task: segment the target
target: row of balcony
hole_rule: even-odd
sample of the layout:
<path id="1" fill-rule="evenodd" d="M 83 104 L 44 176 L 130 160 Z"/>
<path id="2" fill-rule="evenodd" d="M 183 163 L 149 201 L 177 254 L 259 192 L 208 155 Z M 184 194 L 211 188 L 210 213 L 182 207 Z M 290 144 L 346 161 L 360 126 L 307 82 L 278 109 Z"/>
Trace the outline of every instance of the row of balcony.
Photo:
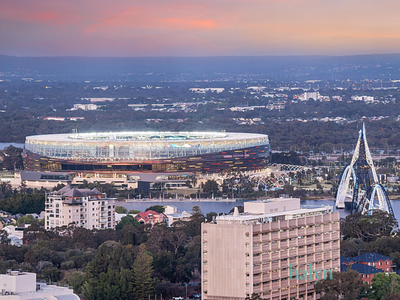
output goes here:
<path id="1" fill-rule="evenodd" d="M 278 284 L 274 283 L 270 286 L 266 285 L 261 286 L 261 285 L 253 287 L 252 293 L 264 293 L 260 296 L 263 298 L 267 298 L 269 294 L 270 297 L 272 297 L 267 299 L 271 299 L 275 297 L 279 297 L 280 299 L 290 294 L 297 299 L 297 292 L 302 293 L 307 293 L 314 292 L 314 284 L 301 284 L 297 288 L 297 283 L 294 283 L 295 287 L 291 288 L 289 287 L 292 285 L 286 286 L 281 286 Z"/>
<path id="2" fill-rule="evenodd" d="M 340 253 L 336 252 L 331 253 L 325 253 L 313 256 L 307 256 L 292 258 L 294 259 L 279 260 L 275 262 L 261 263 L 257 263 L 253 268 L 253 273 L 256 274 L 262 272 L 268 272 L 272 270 L 278 270 L 284 268 L 291 268 L 289 267 L 295 268 L 299 266 L 311 264 L 315 265 L 316 262 L 321 262 L 322 264 L 332 262 L 339 264 Z"/>
<path id="3" fill-rule="evenodd" d="M 317 224 L 324 224 L 329 223 L 336 222 L 340 221 L 340 217 L 338 213 L 331 214 L 326 214 L 316 215 L 305 217 L 297 218 L 289 220 L 275 221 L 275 222 L 259 224 L 254 226 L 254 232 L 261 232 L 279 230 L 283 229 L 296 228 L 305 226 L 309 226 Z"/>
<path id="4" fill-rule="evenodd" d="M 339 242 L 335 242 L 335 247 L 331 244 L 324 244 L 314 245 L 310 247 L 302 246 L 302 248 L 297 248 L 299 247 L 293 249 L 289 248 L 290 249 L 274 250 L 277 252 L 262 252 L 257 255 L 253 256 L 253 263 L 277 260 L 278 259 L 283 259 L 297 256 L 313 254 L 326 251 L 331 252 L 331 251 L 339 248 L 338 243 Z"/>
<path id="5" fill-rule="evenodd" d="M 264 252 L 279 250 L 288 248 L 289 249 L 295 247 L 297 248 L 301 246 L 309 245 L 319 243 L 330 242 L 333 240 L 339 240 L 339 232 L 335 232 L 337 233 L 324 234 L 307 238 L 296 238 L 292 240 L 281 242 L 261 244 L 255 245 L 253 243 L 253 253 L 266 253 Z M 323 245 L 328 245 L 327 243 Z"/>
<path id="6" fill-rule="evenodd" d="M 316 230 L 314 228 L 308 229 L 303 229 L 290 231 L 280 232 L 271 232 L 255 235 L 253 237 L 253 243 L 260 242 L 267 242 L 284 240 L 288 239 L 297 238 L 300 236 L 306 237 L 309 236 L 308 239 L 309 239 L 315 236 L 316 237 L 324 235 L 326 236 L 333 235 L 340 232 L 340 225 L 338 224 L 333 228 L 328 230 L 323 228 Z M 323 226 L 317 227 L 319 228 Z"/>

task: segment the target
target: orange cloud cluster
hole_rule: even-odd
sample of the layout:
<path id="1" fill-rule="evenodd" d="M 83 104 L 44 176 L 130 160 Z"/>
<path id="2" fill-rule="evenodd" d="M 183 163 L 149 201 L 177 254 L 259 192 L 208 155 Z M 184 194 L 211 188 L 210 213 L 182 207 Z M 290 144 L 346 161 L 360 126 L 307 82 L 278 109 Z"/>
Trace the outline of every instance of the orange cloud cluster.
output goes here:
<path id="1" fill-rule="evenodd" d="M 263 55 L 286 54 L 347 54 L 373 52 L 397 52 L 400 45 L 400 35 L 397 31 L 400 25 L 400 19 L 396 14 L 400 7 L 400 1 L 386 0 L 367 2 L 360 0 L 338 0 L 332 1 L 308 0 L 205 0 L 201 2 L 192 0 L 150 0 L 146 1 L 130 0 L 84 0 L 55 1 L 51 0 L 0 0 L 0 54 L 41 55 L 95 55 L 118 56 L 155 55 Z"/>

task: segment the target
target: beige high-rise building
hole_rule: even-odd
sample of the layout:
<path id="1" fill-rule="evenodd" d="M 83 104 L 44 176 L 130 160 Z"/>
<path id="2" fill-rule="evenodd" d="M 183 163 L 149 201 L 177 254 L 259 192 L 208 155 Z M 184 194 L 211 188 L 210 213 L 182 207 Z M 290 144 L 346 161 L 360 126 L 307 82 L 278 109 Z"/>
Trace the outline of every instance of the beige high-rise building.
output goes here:
<path id="1" fill-rule="evenodd" d="M 66 186 L 58 191 L 52 192 L 46 195 L 45 208 L 45 228 L 48 229 L 68 225 L 73 223 L 78 227 L 83 227 L 87 229 L 115 229 L 115 198 L 107 198 L 106 194 L 101 192 L 96 189 L 77 189 Z"/>
<path id="2" fill-rule="evenodd" d="M 340 271 L 340 216 L 338 212 L 333 213 L 333 206 L 325 206 L 317 208 L 300 208 L 300 199 L 294 198 L 278 198 L 264 201 L 244 202 L 244 214 L 239 214 L 237 210 L 231 215 L 218 216 L 213 223 L 202 223 L 202 299 L 214 300 L 218 299 L 231 300 L 244 299 L 254 293 L 265 299 L 317 299 L 314 291 L 315 283 L 323 278 L 330 279 L 333 272 Z"/>

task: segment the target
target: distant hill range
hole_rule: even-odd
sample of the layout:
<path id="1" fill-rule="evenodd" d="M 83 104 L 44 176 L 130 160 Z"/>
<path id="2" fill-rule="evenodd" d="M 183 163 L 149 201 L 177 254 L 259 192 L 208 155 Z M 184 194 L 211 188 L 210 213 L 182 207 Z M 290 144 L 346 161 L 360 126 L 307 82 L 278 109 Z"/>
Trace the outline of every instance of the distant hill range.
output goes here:
<path id="1" fill-rule="evenodd" d="M 186 81 L 203 76 L 219 78 L 229 78 L 229 75 L 236 76 L 254 76 L 276 80 L 307 80 L 311 79 L 334 80 L 391 79 L 400 80 L 400 54 L 387 54 L 382 55 L 332 56 L 275 56 L 253 57 L 144 57 L 123 58 L 103 57 L 19 57 L 0 55 L 0 70 L 5 76 L 9 75 L 18 76 L 67 77 L 71 79 L 93 78 L 116 79 L 122 77 L 149 75 L 149 77 L 162 79 L 171 76 L 176 80 L 183 75 Z"/>

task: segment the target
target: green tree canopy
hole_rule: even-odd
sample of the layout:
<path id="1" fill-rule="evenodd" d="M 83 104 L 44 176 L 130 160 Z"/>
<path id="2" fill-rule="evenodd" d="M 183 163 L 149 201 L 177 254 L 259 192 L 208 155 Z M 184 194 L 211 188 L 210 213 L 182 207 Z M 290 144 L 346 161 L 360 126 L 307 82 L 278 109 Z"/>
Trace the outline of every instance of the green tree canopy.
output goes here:
<path id="1" fill-rule="evenodd" d="M 400 296 L 400 276 L 395 273 L 377 273 L 372 280 L 372 285 L 369 291 L 368 296 L 369 299 L 374 299 L 378 300 L 385 299 L 394 299 L 395 296 Z"/>
<path id="2" fill-rule="evenodd" d="M 39 223 L 39 220 L 35 218 L 31 215 L 28 215 L 18 218 L 17 223 L 17 225 L 24 223 L 29 224 L 35 224 Z"/>
<path id="3" fill-rule="evenodd" d="M 203 193 L 210 195 L 213 193 L 215 194 L 216 193 L 219 191 L 219 187 L 218 183 L 214 180 L 208 180 L 204 183 L 203 188 Z"/>
<path id="4" fill-rule="evenodd" d="M 353 270 L 349 270 L 346 272 L 333 272 L 333 278 L 320 281 L 316 284 L 315 289 L 316 293 L 321 293 L 321 297 L 320 300 L 338 300 L 336 299 L 351 300 L 358 299 L 364 294 L 367 287 L 363 282 L 359 273 Z"/>
<path id="5" fill-rule="evenodd" d="M 164 213 L 165 209 L 166 208 L 162 205 L 154 205 L 152 206 L 151 206 L 145 209 L 147 210 L 144 211 L 152 210 L 158 213 Z"/>
<path id="6" fill-rule="evenodd" d="M 127 215 L 123 217 L 122 217 L 120 222 L 117 224 L 116 229 L 116 230 L 120 230 L 126 225 L 132 225 L 136 227 L 140 225 L 140 223 L 131 215 Z"/>
<path id="7" fill-rule="evenodd" d="M 115 208 L 115 212 L 121 214 L 126 214 L 128 210 L 124 207 L 122 206 L 116 206 Z"/>
<path id="8" fill-rule="evenodd" d="M 133 282 L 135 298 L 137 300 L 145 300 L 152 296 L 154 292 L 154 287 L 153 272 L 154 274 L 153 265 L 153 259 L 151 255 L 147 252 L 145 244 L 141 244 L 139 247 L 139 251 L 135 259 L 133 266 Z"/>
<path id="9" fill-rule="evenodd" d="M 343 222 L 342 220 L 341 228 L 343 236 L 343 239 L 353 238 L 357 238 L 362 240 L 366 242 L 372 241 L 381 236 L 389 236 L 393 229 L 397 226 L 397 222 L 395 218 L 391 215 L 386 212 L 379 210 L 374 210 L 372 214 L 368 214 L 364 215 L 358 212 L 354 214 L 346 216 Z"/>

